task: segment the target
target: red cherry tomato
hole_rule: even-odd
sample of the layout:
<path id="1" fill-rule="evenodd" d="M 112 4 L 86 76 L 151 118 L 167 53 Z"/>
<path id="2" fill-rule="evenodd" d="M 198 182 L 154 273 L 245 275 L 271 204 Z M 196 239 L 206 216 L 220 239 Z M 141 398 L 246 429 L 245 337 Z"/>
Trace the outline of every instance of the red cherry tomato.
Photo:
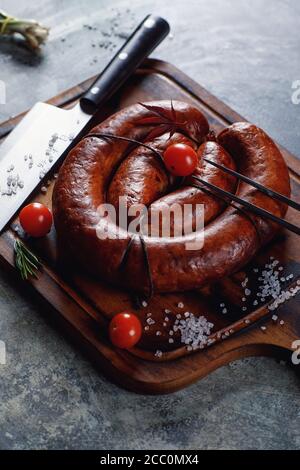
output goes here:
<path id="1" fill-rule="evenodd" d="M 26 233 L 33 237 L 40 237 L 44 236 L 51 230 L 52 222 L 52 215 L 50 210 L 44 205 L 40 203 L 31 203 L 22 209 L 19 215 L 20 224 Z"/>
<path id="2" fill-rule="evenodd" d="M 197 166 L 198 160 L 197 154 L 192 147 L 186 144 L 181 143 L 177 143 L 169 146 L 165 151 L 163 156 L 164 158 L 164 162 L 168 170 L 174 175 L 183 177 L 192 174 Z"/>
<path id="3" fill-rule="evenodd" d="M 115 346 L 119 348 L 126 349 L 133 347 L 140 339 L 142 334 L 142 328 L 141 323 L 137 316 L 129 312 L 122 312 L 113 317 L 110 323 L 109 328 L 109 332 L 111 341 Z"/>

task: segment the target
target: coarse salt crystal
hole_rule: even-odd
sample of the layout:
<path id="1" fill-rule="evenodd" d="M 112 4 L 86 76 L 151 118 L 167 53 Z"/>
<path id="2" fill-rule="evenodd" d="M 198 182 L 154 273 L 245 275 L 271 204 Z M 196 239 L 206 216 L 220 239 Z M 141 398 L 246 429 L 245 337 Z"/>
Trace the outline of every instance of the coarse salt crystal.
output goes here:
<path id="1" fill-rule="evenodd" d="M 142 305 L 143 307 L 147 307 L 148 305 L 148 303 L 144 300 L 143 302 L 142 300 Z"/>
<path id="2" fill-rule="evenodd" d="M 200 348 L 203 349 L 207 342 L 208 336 L 209 336 L 214 325 L 207 320 L 204 316 L 197 317 L 191 313 L 189 317 L 181 320 L 178 328 L 181 334 L 181 342 L 187 345 L 187 346 L 191 346 L 193 350 Z"/>
<path id="3" fill-rule="evenodd" d="M 184 304 L 181 302 L 180 302 L 177 304 L 178 308 L 184 308 Z"/>

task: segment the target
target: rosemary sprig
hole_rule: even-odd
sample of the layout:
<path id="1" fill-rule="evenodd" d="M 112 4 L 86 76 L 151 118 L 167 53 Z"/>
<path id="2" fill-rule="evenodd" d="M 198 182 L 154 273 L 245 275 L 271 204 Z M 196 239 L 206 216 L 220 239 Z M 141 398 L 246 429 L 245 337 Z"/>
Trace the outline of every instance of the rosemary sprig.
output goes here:
<path id="1" fill-rule="evenodd" d="M 157 150 L 151 146 L 139 141 L 135 139 L 125 137 L 107 133 L 100 133 L 96 132 L 98 133 L 90 133 L 84 136 L 83 138 L 97 137 L 98 138 L 109 138 L 114 139 L 121 140 L 133 143 L 143 147 L 153 152 L 159 159 L 163 164 L 164 162 L 163 157 L 161 153 Z"/>
<path id="2" fill-rule="evenodd" d="M 151 139 L 159 136 L 165 133 L 169 132 L 171 138 L 174 133 L 179 132 L 181 133 L 198 145 L 203 142 L 198 142 L 195 138 L 195 136 L 200 129 L 199 124 L 196 120 L 186 121 L 178 121 L 177 117 L 177 113 L 173 105 L 172 99 L 170 102 L 170 109 L 166 109 L 160 106 L 156 106 L 143 103 L 138 103 L 143 107 L 149 111 L 152 115 L 137 120 L 136 125 L 153 125 L 154 127 L 147 136 L 147 139 Z"/>
<path id="3" fill-rule="evenodd" d="M 21 276 L 23 280 L 27 280 L 29 276 L 37 277 L 36 271 L 37 272 L 41 265 L 39 260 L 25 245 L 20 239 L 16 239 L 14 244 L 15 260 L 15 265 L 20 272 Z"/>

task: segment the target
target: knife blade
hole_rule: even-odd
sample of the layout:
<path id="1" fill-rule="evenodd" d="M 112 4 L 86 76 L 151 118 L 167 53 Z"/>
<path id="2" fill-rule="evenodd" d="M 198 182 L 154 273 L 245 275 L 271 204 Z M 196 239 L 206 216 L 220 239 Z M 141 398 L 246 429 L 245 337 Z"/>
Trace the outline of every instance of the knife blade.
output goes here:
<path id="1" fill-rule="evenodd" d="M 163 18 L 152 15 L 148 15 L 139 25 L 105 68 L 89 89 L 72 109 L 63 109 L 41 102 L 36 103 L 0 146 L 0 234 L 15 214 L 56 164 L 66 156 L 79 135 L 83 132 L 93 117 L 101 107 L 129 77 L 141 63 L 169 33 L 170 29 L 169 24 Z"/>

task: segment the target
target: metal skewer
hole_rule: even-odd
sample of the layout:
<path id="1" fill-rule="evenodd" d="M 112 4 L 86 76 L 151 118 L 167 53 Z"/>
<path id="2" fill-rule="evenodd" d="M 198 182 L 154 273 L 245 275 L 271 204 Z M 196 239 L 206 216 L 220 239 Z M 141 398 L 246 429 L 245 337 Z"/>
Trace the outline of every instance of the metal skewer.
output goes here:
<path id="1" fill-rule="evenodd" d="M 239 179 L 255 187 L 265 194 L 284 203 L 297 210 L 300 211 L 300 204 L 281 194 L 269 188 L 264 186 L 248 177 L 241 174 L 231 169 L 230 169 L 223 165 L 210 160 L 204 157 L 204 161 L 218 168 L 227 173 L 237 177 Z"/>
<path id="2" fill-rule="evenodd" d="M 222 189 L 215 185 L 206 181 L 201 178 L 196 176 L 191 176 L 196 180 L 203 184 L 205 186 L 216 192 L 218 194 L 224 196 L 228 199 L 236 202 L 240 204 L 247 209 L 255 214 L 273 221 L 274 222 L 299 235 L 300 235 L 300 227 L 294 225 L 279 217 L 278 217 L 264 209 L 257 206 L 249 202 L 244 200 L 233 194 L 227 191 Z"/>

